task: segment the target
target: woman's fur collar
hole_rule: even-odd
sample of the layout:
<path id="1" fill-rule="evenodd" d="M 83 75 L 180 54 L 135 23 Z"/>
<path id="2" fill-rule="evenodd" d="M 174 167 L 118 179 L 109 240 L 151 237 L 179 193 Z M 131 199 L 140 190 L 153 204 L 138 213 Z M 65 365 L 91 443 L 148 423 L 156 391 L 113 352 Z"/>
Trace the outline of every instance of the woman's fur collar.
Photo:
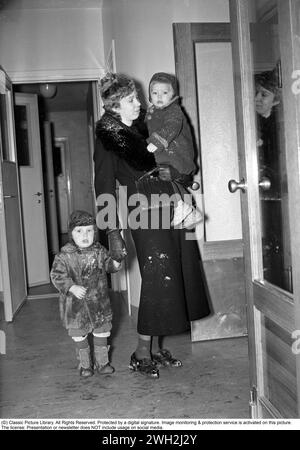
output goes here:
<path id="1" fill-rule="evenodd" d="M 145 138 L 138 132 L 138 128 L 133 124 L 130 128 L 109 113 L 105 112 L 101 119 L 96 123 L 96 137 L 101 140 L 102 143 L 107 151 L 113 151 L 118 156 L 123 159 L 133 168 L 140 171 L 148 171 L 156 166 L 155 159 L 152 153 L 147 152 L 147 144 Z"/>

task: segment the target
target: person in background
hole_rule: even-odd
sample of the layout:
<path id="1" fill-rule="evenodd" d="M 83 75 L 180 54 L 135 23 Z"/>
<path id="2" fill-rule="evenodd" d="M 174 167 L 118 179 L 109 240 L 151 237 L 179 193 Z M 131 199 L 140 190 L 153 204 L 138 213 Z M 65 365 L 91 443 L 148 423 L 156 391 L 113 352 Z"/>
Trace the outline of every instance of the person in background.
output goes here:
<path id="1" fill-rule="evenodd" d="M 257 143 L 259 154 L 259 162 L 261 167 L 266 167 L 277 176 L 278 165 L 279 161 L 279 145 L 278 138 L 279 134 L 278 111 L 278 106 L 280 102 L 281 93 L 278 84 L 277 76 L 275 71 L 268 71 L 260 73 L 255 76 L 255 86 L 256 90 L 255 99 L 255 107 L 257 115 Z M 275 178 L 272 183 L 276 182 Z"/>
<path id="2" fill-rule="evenodd" d="M 197 243 L 193 240 L 186 240 L 186 231 L 182 229 L 155 227 L 150 226 L 146 227 L 131 227 L 131 232 L 135 247 L 141 275 L 141 286 L 137 328 L 137 345 L 130 358 L 130 368 L 153 378 L 159 378 L 159 368 L 164 366 L 181 367 L 183 363 L 164 346 L 165 337 L 185 332 L 190 329 L 190 322 L 209 315 L 209 309 L 201 269 L 201 261 Z M 179 172 L 167 165 L 161 166 L 157 165 L 153 154 L 147 150 L 145 123 L 140 110 L 140 103 L 133 80 L 121 74 L 107 74 L 100 82 L 100 91 L 104 106 L 105 112 L 96 125 L 96 138 L 94 158 L 95 182 L 95 191 L 100 213 L 101 211 L 101 196 L 108 194 L 116 198 L 116 182 L 127 188 L 127 195 L 129 199 L 138 192 L 136 182 L 142 176 L 156 168 L 156 176 L 163 181 L 171 181 L 181 176 Z M 120 258 L 125 257 L 125 244 L 121 236 L 119 226 L 109 222 L 105 225 L 109 236 L 113 233 L 115 237 L 112 247 L 119 254 Z M 126 204 L 130 213 L 132 206 Z"/>
<path id="3" fill-rule="evenodd" d="M 91 377 L 95 371 L 100 374 L 112 374 L 114 370 L 109 361 L 109 348 L 107 342 L 112 326 L 112 311 L 108 293 L 107 272 L 115 272 L 121 269 L 121 262 L 113 259 L 108 252 L 106 248 L 96 241 L 97 229 L 95 218 L 86 211 L 76 210 L 71 214 L 68 227 L 69 235 L 69 241 L 55 257 L 50 274 L 52 283 L 60 293 L 59 303 L 62 322 L 75 344 L 79 361 L 80 377 Z M 93 338 L 93 353 L 91 350 L 88 337 Z"/>

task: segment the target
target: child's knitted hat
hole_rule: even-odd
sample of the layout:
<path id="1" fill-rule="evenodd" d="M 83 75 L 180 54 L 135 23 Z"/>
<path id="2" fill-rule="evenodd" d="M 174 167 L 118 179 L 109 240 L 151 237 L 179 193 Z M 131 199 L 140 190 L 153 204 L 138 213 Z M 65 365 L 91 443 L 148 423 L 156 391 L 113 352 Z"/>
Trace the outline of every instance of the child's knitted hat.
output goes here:
<path id="1" fill-rule="evenodd" d="M 149 86 L 149 99 L 151 102 L 150 92 L 150 88 L 152 83 L 156 82 L 161 83 L 166 83 L 171 85 L 173 89 L 174 93 L 174 97 L 179 95 L 178 94 L 178 85 L 176 77 L 174 75 L 162 72 L 158 72 L 153 75 L 150 81 Z"/>
<path id="2" fill-rule="evenodd" d="M 92 225 L 94 226 L 95 234 L 96 235 L 97 230 L 96 221 L 94 217 L 89 213 L 85 211 L 81 210 L 76 210 L 71 213 L 69 220 L 68 227 L 69 239 L 72 240 L 72 233 L 73 229 L 77 226 L 87 226 Z"/>

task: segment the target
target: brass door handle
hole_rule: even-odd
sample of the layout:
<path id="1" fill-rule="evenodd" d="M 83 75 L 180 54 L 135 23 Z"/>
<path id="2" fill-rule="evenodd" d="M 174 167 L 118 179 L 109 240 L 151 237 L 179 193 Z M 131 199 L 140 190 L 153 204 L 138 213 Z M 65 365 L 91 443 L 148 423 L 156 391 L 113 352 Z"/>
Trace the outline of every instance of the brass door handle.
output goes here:
<path id="1" fill-rule="evenodd" d="M 42 193 L 40 192 L 38 192 L 35 194 L 34 195 L 38 196 L 42 196 Z"/>
<path id="2" fill-rule="evenodd" d="M 243 193 L 246 191 L 247 187 L 247 185 L 243 177 L 240 181 L 241 182 L 238 182 L 234 180 L 230 180 L 228 183 L 228 188 L 231 193 L 235 193 L 239 188 Z"/>

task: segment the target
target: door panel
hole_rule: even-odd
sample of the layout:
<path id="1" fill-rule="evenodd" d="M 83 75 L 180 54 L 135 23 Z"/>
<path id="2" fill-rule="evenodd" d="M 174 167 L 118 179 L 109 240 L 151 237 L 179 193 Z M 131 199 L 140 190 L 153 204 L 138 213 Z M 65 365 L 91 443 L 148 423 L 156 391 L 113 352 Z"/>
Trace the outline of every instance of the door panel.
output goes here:
<path id="1" fill-rule="evenodd" d="M 49 262 L 46 223 L 45 210 L 45 201 L 43 183 L 41 151 L 38 108 L 37 95 L 33 94 L 15 93 L 15 112 L 16 132 L 18 156 L 23 217 L 26 261 L 27 276 L 28 286 L 34 286 L 49 283 Z"/>
<path id="2" fill-rule="evenodd" d="M 0 148 L 1 150 L 0 161 L 0 257 L 3 285 L 5 321 L 12 321 L 15 314 L 25 300 L 27 295 L 24 252 L 21 217 L 20 200 L 16 159 L 16 152 L 13 117 L 13 111 L 11 87 L 11 83 L 5 72 L 0 67 L 0 106 L 1 110 L 0 119 L 0 129 L 1 133 Z"/>
<path id="3" fill-rule="evenodd" d="M 240 181 L 231 192 L 240 191 L 242 210 L 246 285 L 247 289 L 250 373 L 250 379 L 252 391 L 251 410 L 252 417 L 281 417 L 292 418 L 299 417 L 299 392 L 298 357 L 293 350 L 292 334 L 299 319 L 299 291 L 295 276 L 299 269 L 299 259 L 300 241 L 298 237 L 299 203 L 299 163 L 295 150 L 298 146 L 299 115 L 291 124 L 290 118 L 298 100 L 291 93 L 291 73 L 288 69 L 292 64 L 294 54 L 299 51 L 299 44 L 295 45 L 292 17 L 299 17 L 300 5 L 298 0 L 269 2 L 267 11 L 263 1 L 230 0 L 230 7 L 232 31 L 238 139 L 239 143 Z"/>

